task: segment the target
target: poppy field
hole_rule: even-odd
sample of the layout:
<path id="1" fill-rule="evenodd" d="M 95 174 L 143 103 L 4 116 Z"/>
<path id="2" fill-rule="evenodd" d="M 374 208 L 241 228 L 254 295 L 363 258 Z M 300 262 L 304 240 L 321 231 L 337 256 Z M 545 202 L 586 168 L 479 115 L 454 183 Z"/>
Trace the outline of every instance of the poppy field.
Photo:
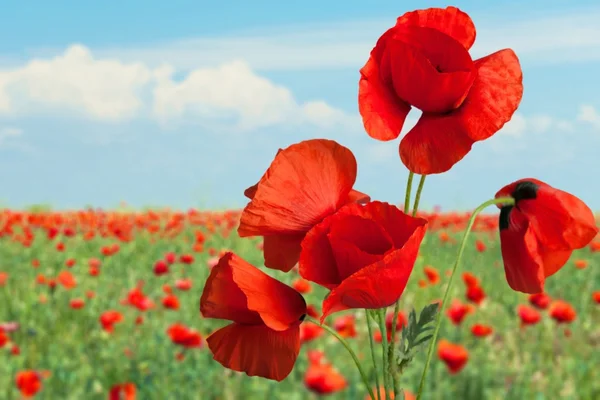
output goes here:
<path id="1" fill-rule="evenodd" d="M 188 211 L 108 212 L 93 211 L 31 213 L 4 210 L 0 243 L 1 331 L 0 398 L 15 399 L 28 395 L 43 399 L 119 398 L 160 399 L 241 399 L 266 398 L 315 399 L 322 395 L 340 399 L 361 399 L 368 396 L 343 346 L 316 324 L 301 324 L 301 350 L 292 373 L 280 383 L 229 371 L 214 361 L 204 339 L 224 323 L 200 316 L 199 300 L 206 279 L 222 254 L 232 251 L 255 265 L 263 265 L 262 240 L 239 239 L 236 230 L 241 213 Z M 425 399 L 594 399 L 600 394 L 600 380 L 596 366 L 600 363 L 600 285 L 599 280 L 600 240 L 576 252 L 566 266 L 548 281 L 543 295 L 528 295 L 512 291 L 505 282 L 498 239 L 498 215 L 479 216 L 466 248 L 459 279 L 454 284 L 442 324 Z M 436 213 L 420 215 L 428 219 L 430 225 L 401 302 L 398 328 L 401 332 L 409 310 L 440 301 L 469 213 Z M 325 324 L 344 337 L 363 361 L 370 357 L 364 310 L 351 310 L 328 317 Z M 278 271 L 272 274 L 304 295 L 311 313 L 318 317 L 325 289 L 301 278 L 295 269 L 286 274 Z M 425 355 L 421 350 L 400 380 L 407 399 L 416 391 Z M 371 335 L 376 343 L 382 340 L 381 332 L 373 328 Z M 393 319 L 387 317 L 387 330 Z"/>

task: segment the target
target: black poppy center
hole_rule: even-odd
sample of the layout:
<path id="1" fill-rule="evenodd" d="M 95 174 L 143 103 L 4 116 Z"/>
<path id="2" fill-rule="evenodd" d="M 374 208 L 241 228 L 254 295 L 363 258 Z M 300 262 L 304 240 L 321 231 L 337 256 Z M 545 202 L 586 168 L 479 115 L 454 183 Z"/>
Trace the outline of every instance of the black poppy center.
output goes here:
<path id="1" fill-rule="evenodd" d="M 306 314 L 302 314 L 299 319 L 300 322 L 301 320 L 301 322 L 305 320 L 306 316 Z"/>
<path id="2" fill-rule="evenodd" d="M 535 199 L 537 196 L 537 192 L 540 186 L 530 181 L 524 181 L 517 184 L 511 195 L 515 199 L 515 203 L 517 203 L 521 200 L 531 199 Z"/>
<path id="3" fill-rule="evenodd" d="M 511 206 L 505 206 L 501 208 L 499 218 L 499 229 L 502 230 L 507 229 L 509 226 L 509 220 L 510 214 L 512 210 L 515 207 Z"/>

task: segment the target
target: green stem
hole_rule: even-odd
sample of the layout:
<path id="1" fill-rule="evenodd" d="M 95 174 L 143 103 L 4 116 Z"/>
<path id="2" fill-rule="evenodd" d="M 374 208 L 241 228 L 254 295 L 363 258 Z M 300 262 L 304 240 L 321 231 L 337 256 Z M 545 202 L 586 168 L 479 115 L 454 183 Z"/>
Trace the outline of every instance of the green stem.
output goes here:
<path id="1" fill-rule="evenodd" d="M 364 384 L 372 400 L 376 400 L 374 394 L 370 385 L 366 374 L 362 367 L 360 362 L 354 351 L 351 348 L 348 342 L 343 338 L 334 330 L 330 327 L 326 325 L 322 325 L 315 319 L 309 316 L 306 316 L 306 320 L 311 322 L 319 326 L 327 331 L 337 339 L 346 349 L 350 354 L 354 361 L 358 369 Z"/>
<path id="2" fill-rule="evenodd" d="M 397 321 L 400 307 L 400 299 L 398 299 L 395 304 L 392 323 L 390 338 L 391 347 L 390 347 L 388 355 L 389 362 L 394 372 L 392 375 L 393 389 L 396 397 L 399 393 L 398 382 L 395 365 L 393 365 L 394 361 L 394 354 L 393 350 L 395 345 L 397 325 Z M 424 186 L 426 175 L 421 175 L 412 211 L 413 218 L 417 213 L 422 191 Z M 405 200 L 405 213 L 408 213 L 409 209 L 406 205 L 410 204 L 410 195 L 414 174 L 411 172 L 408 179 L 406 192 L 408 197 Z"/>
<path id="3" fill-rule="evenodd" d="M 376 358 L 376 353 L 373 338 L 373 334 L 371 324 L 373 322 L 371 317 L 369 313 L 369 310 L 365 309 L 367 325 L 369 338 L 370 347 L 372 358 L 375 378 L 376 386 L 376 394 L 377 400 L 380 398 L 379 393 L 380 384 Z"/>
<path id="4" fill-rule="evenodd" d="M 420 201 L 421 196 L 425 181 L 427 175 L 421 175 L 413 207 L 412 212 L 412 216 L 415 217 L 417 213 Z"/>
<path id="5" fill-rule="evenodd" d="M 441 318 L 448 299 L 452 283 L 465 249 L 468 236 L 478 214 L 484 209 L 489 206 L 502 204 L 505 205 L 514 205 L 515 201 L 512 197 L 505 197 L 490 200 L 485 202 L 475 209 L 469 220 L 459 248 L 458 254 L 451 273 L 442 301 L 442 303 L 436 317 L 436 324 L 433 335 L 431 339 L 423 372 L 421 378 L 417 396 L 417 400 L 420 400 L 423 392 L 426 376 L 432 357 L 441 323 Z"/>
<path id="6" fill-rule="evenodd" d="M 389 359 L 389 345 L 387 337 L 387 332 L 385 324 L 385 309 L 383 308 L 378 310 L 378 321 L 380 330 L 382 333 L 382 344 L 383 376 L 385 395 L 385 399 L 389 400 L 390 381 L 389 366 L 390 368 Z"/>
<path id="7" fill-rule="evenodd" d="M 406 190 L 405 194 L 404 211 L 405 214 L 409 214 L 408 213 L 410 209 L 410 201 L 412 186 L 413 179 L 414 177 L 414 173 L 410 172 L 408 176 L 408 178 Z"/>

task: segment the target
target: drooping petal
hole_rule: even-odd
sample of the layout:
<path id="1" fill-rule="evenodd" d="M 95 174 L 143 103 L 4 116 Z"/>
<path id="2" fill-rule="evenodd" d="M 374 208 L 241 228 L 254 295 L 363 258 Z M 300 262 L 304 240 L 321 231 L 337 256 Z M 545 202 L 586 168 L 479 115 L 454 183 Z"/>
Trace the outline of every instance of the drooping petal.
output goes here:
<path id="1" fill-rule="evenodd" d="M 448 171 L 470 151 L 474 141 L 470 139 L 461 122 L 459 115 L 456 111 L 444 115 L 423 113 L 417 123 L 406 135 L 401 141 L 399 149 L 400 157 L 404 165 L 413 173 L 426 175 L 442 173 Z"/>
<path id="2" fill-rule="evenodd" d="M 518 58 L 512 49 L 504 49 L 474 61 L 478 75 L 470 90 L 469 94 L 462 105 L 457 111 L 460 120 L 463 127 L 473 141 L 480 141 L 489 138 L 501 129 L 512 117 L 519 105 L 523 96 L 522 72 Z"/>
<path id="3" fill-rule="evenodd" d="M 200 308 L 204 317 L 226 319 L 245 324 L 265 324 L 273 330 L 282 331 L 287 329 L 298 321 L 306 312 L 306 304 L 301 294 L 290 287 L 272 278 L 234 254 L 228 252 L 212 270 L 201 298 Z"/>
<path id="4" fill-rule="evenodd" d="M 200 301 L 200 311 L 205 318 L 225 319 L 247 324 L 261 324 L 262 321 L 258 313 L 249 309 L 246 296 L 234 281 L 231 265 L 236 263 L 237 257 L 232 253 L 228 253 L 220 259 L 218 264 L 213 268 L 206 282 Z"/>
<path id="5" fill-rule="evenodd" d="M 299 333 L 299 324 L 284 331 L 274 331 L 263 325 L 246 325 L 233 323 L 211 334 L 207 339 L 208 346 L 213 354 L 213 358 L 227 368 L 237 371 L 244 372 L 249 376 L 258 376 L 278 381 L 285 379 L 292 370 L 298 355 L 300 346 Z"/>
<path id="6" fill-rule="evenodd" d="M 455 7 L 450 6 L 445 8 L 430 8 L 408 12 L 397 19 L 397 25 L 407 24 L 422 27 L 434 28 L 452 37 L 468 50 L 470 49 L 474 42 L 476 37 L 476 30 L 473 22 L 467 14 Z"/>
<path id="7" fill-rule="evenodd" d="M 297 264 L 301 250 L 301 243 L 305 235 L 304 234 L 296 235 L 287 235 L 282 234 L 278 235 L 270 235 L 264 237 L 264 249 L 265 266 L 272 269 L 280 270 L 284 272 L 290 271 Z"/>
<path id="8" fill-rule="evenodd" d="M 510 210 L 508 226 L 500 229 L 501 248 L 506 278 L 509 285 L 513 290 L 530 294 L 543 292 L 545 280 L 545 273 L 539 252 L 538 241 L 526 217 L 514 208 L 506 207 Z"/>
<path id="9" fill-rule="evenodd" d="M 391 81 L 385 82 L 381 76 L 380 67 L 372 55 L 360 72 L 361 76 L 359 82 L 359 94 L 358 98 L 359 110 L 366 131 L 369 136 L 375 139 L 383 141 L 389 141 L 397 138 L 400 134 L 406 118 L 411 109 L 410 105 L 399 98 L 395 93 Z"/>
<path id="10" fill-rule="evenodd" d="M 357 167 L 355 158 L 350 150 L 331 140 L 315 139 L 301 142 L 290 146 L 279 153 L 259 183 L 253 198 L 243 211 L 238 232 L 241 237 L 260 235 L 285 234 L 293 234 L 306 232 L 314 225 L 343 205 L 356 179 Z"/>
<path id="11" fill-rule="evenodd" d="M 388 40 L 387 49 L 381 63 L 381 68 L 389 64 L 394 89 L 397 96 L 404 101 L 424 112 L 439 113 L 445 113 L 455 109 L 460 106 L 466 97 L 477 75 L 474 64 L 467 50 L 458 42 L 451 37 L 435 29 L 412 26 L 403 26 L 392 39 Z"/>
<path id="12" fill-rule="evenodd" d="M 338 286 L 332 289 L 322 306 L 323 311 L 321 322 L 330 314 L 345 310 L 359 308 L 376 309 L 393 305 L 402 294 L 413 269 L 422 237 L 413 236 L 406 244 L 403 249 L 396 250 L 389 253 L 381 260 L 362 269 L 346 279 Z"/>

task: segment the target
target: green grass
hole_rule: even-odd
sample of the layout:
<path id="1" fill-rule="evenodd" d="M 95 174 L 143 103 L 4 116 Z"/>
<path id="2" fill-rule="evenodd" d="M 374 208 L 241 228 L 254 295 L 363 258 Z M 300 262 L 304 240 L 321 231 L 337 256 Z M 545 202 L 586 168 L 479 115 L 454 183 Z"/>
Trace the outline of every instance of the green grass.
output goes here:
<path id="1" fill-rule="evenodd" d="M 303 346 L 295 369 L 285 381 L 277 383 L 228 371 L 213 360 L 207 348 L 187 350 L 183 362 L 174 357 L 181 349 L 171 343 L 165 331 L 172 322 L 181 322 L 200 331 L 204 337 L 225 322 L 203 319 L 198 310 L 202 286 L 208 274 L 208 248 L 232 250 L 255 265 L 262 265 L 262 255 L 256 246 L 260 239 L 239 239 L 235 232 L 227 237 L 207 234 L 204 253 L 194 253 L 191 249 L 195 228 L 186 228 L 177 238 L 152 240 L 156 237 L 146 232 L 136 234 L 133 241 L 120 244 L 122 250 L 110 257 L 101 256 L 100 247 L 115 243 L 115 239 L 97 237 L 87 242 L 80 236 L 48 240 L 41 229 L 28 249 L 6 237 L 0 238 L 0 271 L 10 274 L 6 284 L 0 288 L 0 321 L 19 321 L 21 328 L 9 336 L 21 349 L 21 355 L 11 356 L 8 346 L 0 350 L 0 399 L 16 399 L 20 397 L 14 382 L 15 373 L 24 369 L 50 370 L 52 375 L 43 381 L 43 387 L 36 399 L 105 399 L 112 384 L 127 382 L 136 383 L 139 399 L 317 399 L 304 386 L 303 377 L 307 364 L 305 350 L 312 348 L 324 349 L 327 357 L 347 378 L 348 386 L 343 392 L 331 395 L 331 399 L 363 399 L 366 394 L 350 357 L 332 337 L 325 335 Z M 520 330 L 515 308 L 518 304 L 527 302 L 527 296 L 510 291 L 504 277 L 498 241 L 486 234 L 481 236 L 489 247 L 484 253 L 476 252 L 472 235 L 459 272 L 470 271 L 479 277 L 488 297 L 483 304 L 457 328 L 444 316 L 440 337 L 462 344 L 469 350 L 469 363 L 460 373 L 450 376 L 444 364 L 435 357 L 428 375 L 425 399 L 600 399 L 600 307 L 592 302 L 591 292 L 600 289 L 599 254 L 585 249 L 575 252 L 568 264 L 547 282 L 547 294 L 574 304 L 578 314 L 577 320 L 569 326 L 573 335 L 565 338 L 563 326 L 558 326 L 545 313 L 540 324 Z M 402 300 L 402 309 L 407 313 L 413 306 L 418 309 L 442 297 L 447 279 L 445 271 L 450 269 L 458 249 L 458 244 L 441 243 L 435 231 L 426 237 L 417 263 Z M 145 282 L 144 290 L 157 304 L 156 308 L 145 313 L 145 323 L 136 327 L 134 320 L 141 313 L 119 303 L 140 279 Z M 36 283 L 36 275 L 56 276 L 68 257 L 78 262 L 71 270 L 79 285 L 70 291 L 58 286 L 52 295 L 47 287 Z M 163 285 L 183 276 L 193 278 L 193 288 L 186 292 L 175 291 L 181 303 L 178 311 L 164 310 L 160 303 Z M 168 275 L 155 277 L 151 267 L 169 251 L 194 254 L 195 262 L 191 265 L 176 264 Z M 357 311 L 358 339 L 348 339 L 370 369 L 371 365 L 363 311 Z M 401 379 L 401 386 L 415 393 L 419 382 L 426 349 L 423 349 Z M 109 309 L 120 310 L 126 318 L 111 335 L 103 331 L 98 320 L 101 313 Z M 424 278 L 423 265 L 432 265 L 440 271 L 442 283 L 434 286 L 419 289 L 418 281 Z M 470 328 L 475 322 L 493 325 L 495 331 L 491 337 L 480 339 L 471 336 Z M 81 311 L 69 308 L 70 299 L 84 296 L 89 289 L 97 294 Z M 313 284 L 313 291 L 306 295 L 307 302 L 319 307 L 326 291 Z M 87 263 L 90 258 L 102 259 L 101 275 L 89 277 Z M 457 275 L 451 298 L 464 299 L 465 286 Z M 296 273 L 267 272 L 289 284 L 298 277 Z M 581 271 L 573 266 L 573 259 L 586 258 L 590 265 Z M 55 251 L 55 244 L 59 239 L 67 245 L 64 252 Z M 49 297 L 44 305 L 39 300 L 41 293 Z M 31 264 L 37 258 L 41 264 L 36 270 Z M 132 357 L 125 356 L 125 349 L 132 350 Z M 345 312 L 328 318 L 329 323 Z"/>

